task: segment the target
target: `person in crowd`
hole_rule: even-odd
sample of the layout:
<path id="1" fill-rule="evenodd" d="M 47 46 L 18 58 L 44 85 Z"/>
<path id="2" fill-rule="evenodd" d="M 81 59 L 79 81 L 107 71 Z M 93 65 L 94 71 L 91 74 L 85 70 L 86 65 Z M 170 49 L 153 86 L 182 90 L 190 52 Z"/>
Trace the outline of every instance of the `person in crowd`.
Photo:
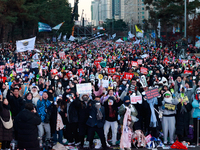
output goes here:
<path id="1" fill-rule="evenodd" d="M 24 107 L 26 103 L 33 103 L 33 96 L 31 92 L 30 92 L 26 94 L 24 100 Z"/>
<path id="2" fill-rule="evenodd" d="M 176 99 L 178 98 L 173 99 L 172 96 L 171 92 L 167 91 L 164 94 L 163 103 L 162 101 L 163 105 L 162 108 L 163 112 L 162 125 L 164 137 L 164 144 L 167 144 L 168 143 L 167 139 L 168 135 L 168 131 L 169 133 L 170 144 L 173 144 L 174 142 L 175 125 L 176 121 L 175 119 L 176 113 L 176 105 L 180 102 Z M 178 82 L 180 83 L 179 80 Z"/>
<path id="3" fill-rule="evenodd" d="M 11 114 L 9 110 L 10 110 L 10 108 L 8 100 L 1 95 L 0 96 L 0 141 L 2 144 L 1 150 L 2 148 L 2 150 L 7 149 L 11 148 L 10 147 L 11 140 L 13 139 L 13 132 L 12 134 L 13 124 Z M 5 124 L 4 122 L 9 123 L 9 126 Z"/>
<path id="4" fill-rule="evenodd" d="M 33 96 L 32 100 L 34 105 L 37 106 L 37 101 L 40 99 L 39 90 L 38 86 L 37 86 L 34 84 L 33 83 L 31 87 L 30 85 L 30 90 Z"/>
<path id="5" fill-rule="evenodd" d="M 89 144 L 89 148 L 92 149 L 94 148 L 93 141 L 94 136 L 95 132 L 97 133 L 101 141 L 101 142 L 103 149 L 107 149 L 105 137 L 103 127 L 104 127 L 105 119 L 105 109 L 102 105 L 101 107 L 100 98 L 101 97 L 95 97 L 95 100 L 91 100 L 88 102 L 89 116 L 87 121 L 86 124 L 88 127 L 88 136 Z"/>
<path id="6" fill-rule="evenodd" d="M 25 105 L 25 109 L 20 112 L 16 117 L 14 121 L 14 123 L 18 131 L 18 148 L 21 149 L 27 149 L 40 150 L 39 145 L 38 134 L 38 130 L 37 126 L 41 123 L 41 118 L 38 114 L 33 104 L 32 103 L 28 103 L 26 104 Z"/>
<path id="7" fill-rule="evenodd" d="M 48 100 L 48 94 L 47 92 L 43 92 L 43 94 L 40 100 L 38 100 L 37 105 L 37 111 L 39 115 L 41 118 L 41 122 L 38 126 L 38 130 L 40 141 L 40 147 L 42 147 L 42 139 L 44 132 L 44 128 L 46 133 L 46 138 L 44 139 L 49 140 L 50 140 L 51 136 L 50 120 L 51 114 L 51 110 L 52 112 L 51 107 L 52 103 Z"/>
<path id="8" fill-rule="evenodd" d="M 105 107 L 105 115 L 106 113 L 105 117 L 104 132 L 107 146 L 110 147 L 110 146 L 107 141 L 108 137 L 109 128 L 111 127 L 112 131 L 112 145 L 116 145 L 117 137 L 118 121 L 117 123 L 118 117 L 118 107 L 120 107 L 121 106 L 123 102 L 120 100 L 119 96 L 117 97 L 116 98 L 113 94 L 113 90 L 110 90 L 108 94 L 113 96 L 109 96 L 107 100 L 105 101 L 103 106 Z M 112 91 L 112 95 L 111 93 Z"/>
<path id="9" fill-rule="evenodd" d="M 194 135 L 193 142 L 196 143 L 197 143 L 197 138 L 198 140 L 197 133 L 198 130 L 196 129 L 200 127 L 197 126 L 198 119 L 200 115 L 200 95 L 198 91 L 197 94 L 196 94 L 194 99 L 192 103 L 192 105 L 194 109 L 194 111 L 192 115 L 193 117 L 194 131 Z"/>

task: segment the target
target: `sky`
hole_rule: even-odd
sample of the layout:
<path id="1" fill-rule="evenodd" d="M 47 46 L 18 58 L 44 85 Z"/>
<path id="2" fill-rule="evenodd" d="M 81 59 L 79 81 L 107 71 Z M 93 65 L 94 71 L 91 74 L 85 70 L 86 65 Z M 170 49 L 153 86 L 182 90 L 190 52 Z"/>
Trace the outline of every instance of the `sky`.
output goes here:
<path id="1" fill-rule="evenodd" d="M 83 8 L 84 10 L 84 15 L 83 15 L 85 18 L 85 14 L 87 19 L 89 18 L 90 23 L 91 21 L 91 1 L 93 0 L 79 0 L 78 7 L 79 16 L 79 20 L 80 20 L 82 13 Z M 69 0 L 69 4 L 70 2 L 72 7 L 74 6 L 74 1 L 76 0 Z"/>

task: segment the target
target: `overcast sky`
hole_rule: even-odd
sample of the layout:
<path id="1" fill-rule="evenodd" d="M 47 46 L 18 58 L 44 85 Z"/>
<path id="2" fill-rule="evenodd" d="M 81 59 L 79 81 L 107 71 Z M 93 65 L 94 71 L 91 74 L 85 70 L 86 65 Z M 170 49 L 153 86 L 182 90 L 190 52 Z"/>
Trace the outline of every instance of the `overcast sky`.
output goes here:
<path id="1" fill-rule="evenodd" d="M 85 14 L 87 19 L 89 18 L 90 23 L 91 21 L 91 1 L 93 0 L 79 0 L 78 9 L 80 18 L 79 16 L 79 20 L 80 20 L 82 13 L 83 8 L 84 10 L 84 16 L 85 18 Z M 70 2 L 73 8 L 74 5 L 74 1 L 76 0 L 69 0 L 69 4 Z"/>

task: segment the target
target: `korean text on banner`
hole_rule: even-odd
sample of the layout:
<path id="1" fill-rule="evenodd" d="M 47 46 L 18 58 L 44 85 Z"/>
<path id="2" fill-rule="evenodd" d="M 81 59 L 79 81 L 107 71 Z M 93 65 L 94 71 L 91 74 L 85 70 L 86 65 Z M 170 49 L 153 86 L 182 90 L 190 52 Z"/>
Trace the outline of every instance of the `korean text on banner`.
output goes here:
<path id="1" fill-rule="evenodd" d="M 66 52 L 59 52 L 59 55 L 60 59 L 65 59 L 66 58 L 65 53 Z"/>
<path id="2" fill-rule="evenodd" d="M 132 96 L 130 97 L 131 99 L 131 104 L 138 104 L 136 103 L 142 104 L 142 96 Z"/>
<path id="3" fill-rule="evenodd" d="M 116 69 L 114 68 L 108 68 L 108 74 L 112 74 L 116 72 Z"/>
<path id="4" fill-rule="evenodd" d="M 141 67 L 140 70 L 141 73 L 146 75 L 147 73 L 148 75 L 148 69 L 143 67 Z"/>
<path id="5" fill-rule="evenodd" d="M 102 85 L 104 88 L 108 88 L 109 84 L 109 80 L 102 80 Z M 101 85 L 101 81 L 100 79 L 98 85 L 100 86 Z"/>
<path id="6" fill-rule="evenodd" d="M 92 88 L 91 83 L 86 83 L 82 84 L 76 84 L 76 87 L 78 94 L 91 94 L 92 90 Z"/>
<path id="7" fill-rule="evenodd" d="M 33 38 L 22 40 L 16 41 L 17 52 L 23 52 L 29 50 L 33 50 L 34 49 L 36 37 L 33 37 Z"/>
<path id="8" fill-rule="evenodd" d="M 155 97 L 158 97 L 160 95 L 158 91 L 158 88 L 155 88 L 151 89 L 145 92 L 147 99 L 149 100 Z"/>
<path id="9" fill-rule="evenodd" d="M 132 66 L 138 66 L 138 62 L 137 61 L 133 61 L 131 62 Z"/>

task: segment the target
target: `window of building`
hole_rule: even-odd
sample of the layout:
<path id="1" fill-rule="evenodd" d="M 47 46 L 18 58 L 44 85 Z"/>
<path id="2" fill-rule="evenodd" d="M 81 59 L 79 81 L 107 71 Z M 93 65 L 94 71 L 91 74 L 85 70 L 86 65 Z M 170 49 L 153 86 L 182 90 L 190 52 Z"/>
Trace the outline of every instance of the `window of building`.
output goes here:
<path id="1" fill-rule="evenodd" d="M 144 19 L 144 16 L 142 16 L 142 19 Z"/>
<path id="2" fill-rule="evenodd" d="M 144 14 L 144 12 L 141 13 Z"/>
<path id="3" fill-rule="evenodd" d="M 144 10 L 144 7 L 141 9 Z"/>

